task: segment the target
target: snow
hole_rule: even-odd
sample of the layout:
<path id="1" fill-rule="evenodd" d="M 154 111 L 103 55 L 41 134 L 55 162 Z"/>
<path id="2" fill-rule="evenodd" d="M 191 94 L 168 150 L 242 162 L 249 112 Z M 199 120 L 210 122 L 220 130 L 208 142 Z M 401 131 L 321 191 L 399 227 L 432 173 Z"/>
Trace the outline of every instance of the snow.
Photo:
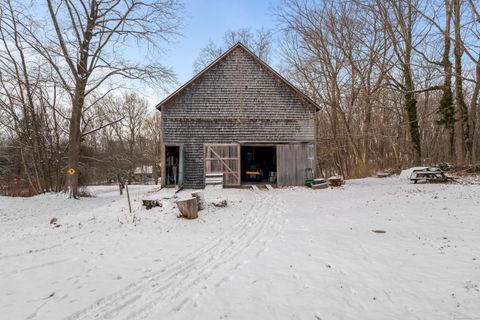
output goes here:
<path id="1" fill-rule="evenodd" d="M 134 213 L 129 213 L 125 194 L 120 196 L 116 187 L 92 187 L 95 198 L 70 200 L 61 195 L 49 194 L 28 198 L 0 198 L 0 318 L 13 319 L 452 319 L 480 317 L 480 186 L 452 184 L 411 184 L 398 177 L 348 180 L 342 188 L 318 190 L 295 188 L 255 191 L 243 189 L 205 190 L 206 203 L 226 198 L 228 206 L 224 208 L 209 207 L 199 213 L 199 220 L 176 219 L 175 199 L 190 196 L 188 189 L 175 196 L 172 189 L 156 191 L 153 186 L 130 186 Z M 141 207 L 141 198 L 160 198 L 164 207 L 147 210 Z M 49 224 L 53 217 L 58 219 L 59 228 Z M 386 230 L 377 234 L 371 230 Z"/>

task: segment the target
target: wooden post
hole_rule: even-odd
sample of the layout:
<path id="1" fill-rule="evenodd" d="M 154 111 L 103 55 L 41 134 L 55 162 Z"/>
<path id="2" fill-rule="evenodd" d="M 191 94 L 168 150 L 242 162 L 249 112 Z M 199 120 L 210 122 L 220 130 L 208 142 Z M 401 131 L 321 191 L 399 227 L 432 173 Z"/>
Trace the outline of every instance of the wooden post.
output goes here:
<path id="1" fill-rule="evenodd" d="M 129 193 L 128 184 L 128 180 L 125 184 L 127 196 L 129 208 L 129 212 L 131 213 L 132 211 L 131 207 L 131 203 Z"/>

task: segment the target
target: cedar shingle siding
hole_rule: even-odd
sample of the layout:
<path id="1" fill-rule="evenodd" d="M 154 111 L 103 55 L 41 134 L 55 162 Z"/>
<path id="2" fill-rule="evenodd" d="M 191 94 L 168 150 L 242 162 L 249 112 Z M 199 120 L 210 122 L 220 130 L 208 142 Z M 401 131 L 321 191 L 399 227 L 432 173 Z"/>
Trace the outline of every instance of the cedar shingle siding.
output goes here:
<path id="1" fill-rule="evenodd" d="M 261 64 L 242 45 L 238 45 L 225 56 L 198 78 L 173 97 L 167 99 L 165 104 L 161 104 L 162 130 L 164 145 L 183 145 L 184 155 L 184 173 L 183 184 L 185 188 L 204 188 L 204 143 L 211 143 L 283 143 L 306 142 L 313 143 L 315 139 L 315 126 L 314 121 L 316 107 L 298 95 L 283 81 L 274 75 Z"/>

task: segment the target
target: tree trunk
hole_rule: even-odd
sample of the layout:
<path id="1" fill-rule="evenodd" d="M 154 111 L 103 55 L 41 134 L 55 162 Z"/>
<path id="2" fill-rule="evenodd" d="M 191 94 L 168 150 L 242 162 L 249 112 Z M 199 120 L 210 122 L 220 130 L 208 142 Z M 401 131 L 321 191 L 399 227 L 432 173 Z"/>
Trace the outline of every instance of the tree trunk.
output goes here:
<path id="1" fill-rule="evenodd" d="M 156 161 L 155 160 L 152 164 L 152 176 L 154 184 L 155 185 L 159 184 L 158 183 L 158 179 L 159 177 L 157 165 Z M 156 157 L 155 158 L 156 160 Z"/>
<path id="2" fill-rule="evenodd" d="M 417 102 L 414 91 L 415 87 L 413 79 L 413 73 L 411 68 L 413 44 L 412 32 L 413 28 L 413 24 L 412 19 L 413 15 L 412 10 L 412 3 L 408 1 L 407 24 L 408 27 L 404 36 L 405 38 L 405 51 L 403 67 L 404 84 L 406 92 L 404 95 L 404 101 L 408 119 L 410 136 L 413 147 L 414 155 L 414 165 L 421 165 L 422 158 L 421 147 L 421 141 L 419 125 L 417 113 Z"/>
<path id="3" fill-rule="evenodd" d="M 455 109 L 453 100 L 452 83 L 452 65 L 450 61 L 451 36 L 451 19 L 452 9 L 450 3 L 451 0 L 445 0 L 446 22 L 444 36 L 444 47 L 443 60 L 442 62 L 444 70 L 444 82 L 442 90 L 442 96 L 439 107 L 439 112 L 442 117 L 437 123 L 444 126 L 448 132 L 449 150 L 449 162 L 455 162 Z"/>
<path id="4" fill-rule="evenodd" d="M 80 155 L 81 133 L 81 120 L 85 96 L 85 91 L 86 83 L 80 81 L 77 85 L 72 103 L 72 110 L 70 122 L 69 141 L 68 164 L 68 170 L 73 169 L 74 173 L 67 173 L 67 185 L 70 198 L 77 198 L 79 182 L 79 169 Z"/>
<path id="5" fill-rule="evenodd" d="M 363 143 L 362 158 L 362 162 L 366 165 L 369 159 L 368 154 L 369 144 L 370 138 L 369 140 L 369 135 L 371 120 L 371 111 L 370 100 L 371 99 L 367 98 L 366 112 L 363 125 Z"/>
<path id="6" fill-rule="evenodd" d="M 476 65 L 476 81 L 471 100 L 470 105 L 470 138 L 472 142 L 472 163 L 476 163 L 478 160 L 478 149 L 480 141 L 478 141 L 478 126 L 477 128 L 478 122 L 478 118 L 477 118 L 480 88 L 480 55 Z"/>
<path id="7" fill-rule="evenodd" d="M 455 71 L 455 81 L 456 111 L 459 118 L 457 129 L 457 162 L 461 165 L 471 157 L 471 142 L 469 138 L 470 128 L 469 130 L 468 110 L 464 99 L 462 69 L 462 64 L 461 60 L 463 53 L 461 34 L 461 11 L 461 7 L 460 0 L 454 0 L 453 8 L 455 19 L 455 39 L 454 43 Z"/>
<path id="8" fill-rule="evenodd" d="M 77 73 L 75 89 L 72 104 L 72 109 L 70 122 L 69 141 L 68 168 L 76 171 L 72 174 L 68 174 L 67 178 L 67 182 L 70 198 L 77 198 L 79 181 L 80 143 L 81 145 L 81 122 L 86 91 L 87 82 L 90 74 L 88 68 L 88 63 L 90 46 L 90 42 L 92 38 L 92 33 L 97 16 L 97 4 L 95 0 L 90 5 L 89 19 L 82 37 L 84 37 L 79 49 L 80 55 L 76 68 Z"/>
<path id="9" fill-rule="evenodd" d="M 414 90 L 414 84 L 412 78 L 410 65 L 404 65 L 404 73 L 406 93 L 404 95 L 405 111 L 406 109 L 409 128 L 410 138 L 412 143 L 414 154 L 414 165 L 421 165 L 421 142 L 419 126 L 417 112 L 417 101 L 413 92 Z"/>

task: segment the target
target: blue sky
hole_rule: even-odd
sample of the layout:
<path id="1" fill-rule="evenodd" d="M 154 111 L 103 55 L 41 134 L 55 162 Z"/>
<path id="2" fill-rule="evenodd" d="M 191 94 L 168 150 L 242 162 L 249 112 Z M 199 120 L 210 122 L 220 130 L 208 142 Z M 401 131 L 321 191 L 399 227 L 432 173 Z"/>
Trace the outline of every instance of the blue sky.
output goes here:
<path id="1" fill-rule="evenodd" d="M 182 84 L 189 80 L 193 75 L 193 62 L 198 56 L 202 48 L 208 43 L 209 39 L 213 40 L 216 44 L 222 44 L 222 39 L 225 32 L 242 28 L 249 28 L 253 31 L 262 28 L 271 29 L 275 27 L 275 18 L 272 13 L 274 7 L 278 4 L 279 0 L 189 0 L 185 0 L 185 14 L 183 36 L 176 40 L 164 57 L 164 64 L 172 67 L 176 73 L 180 84 Z M 275 65 L 275 54 L 273 51 L 273 65 Z"/>
<path id="2" fill-rule="evenodd" d="M 199 55 L 201 49 L 207 45 L 210 38 L 218 45 L 223 45 L 223 37 L 226 31 L 248 28 L 254 31 L 261 28 L 274 29 L 276 24 L 276 19 L 272 13 L 281 0 L 183 0 L 184 6 L 182 36 L 174 39 L 172 43 L 165 43 L 161 46 L 166 49 L 164 55 L 159 58 L 162 65 L 172 67 L 177 76 L 178 84 L 170 87 L 169 92 L 173 91 L 193 77 L 193 62 Z M 138 91 L 148 100 L 152 108 L 169 94 L 157 88 L 148 86 L 138 81 L 133 83 L 129 82 L 127 86 Z M 134 59 L 149 53 L 143 48 L 126 48 L 126 58 Z M 39 15 L 46 20 L 46 24 L 50 22 L 46 6 L 38 4 Z M 273 41 L 271 56 L 271 63 L 274 68 L 277 64 L 275 49 L 275 41 Z"/>

